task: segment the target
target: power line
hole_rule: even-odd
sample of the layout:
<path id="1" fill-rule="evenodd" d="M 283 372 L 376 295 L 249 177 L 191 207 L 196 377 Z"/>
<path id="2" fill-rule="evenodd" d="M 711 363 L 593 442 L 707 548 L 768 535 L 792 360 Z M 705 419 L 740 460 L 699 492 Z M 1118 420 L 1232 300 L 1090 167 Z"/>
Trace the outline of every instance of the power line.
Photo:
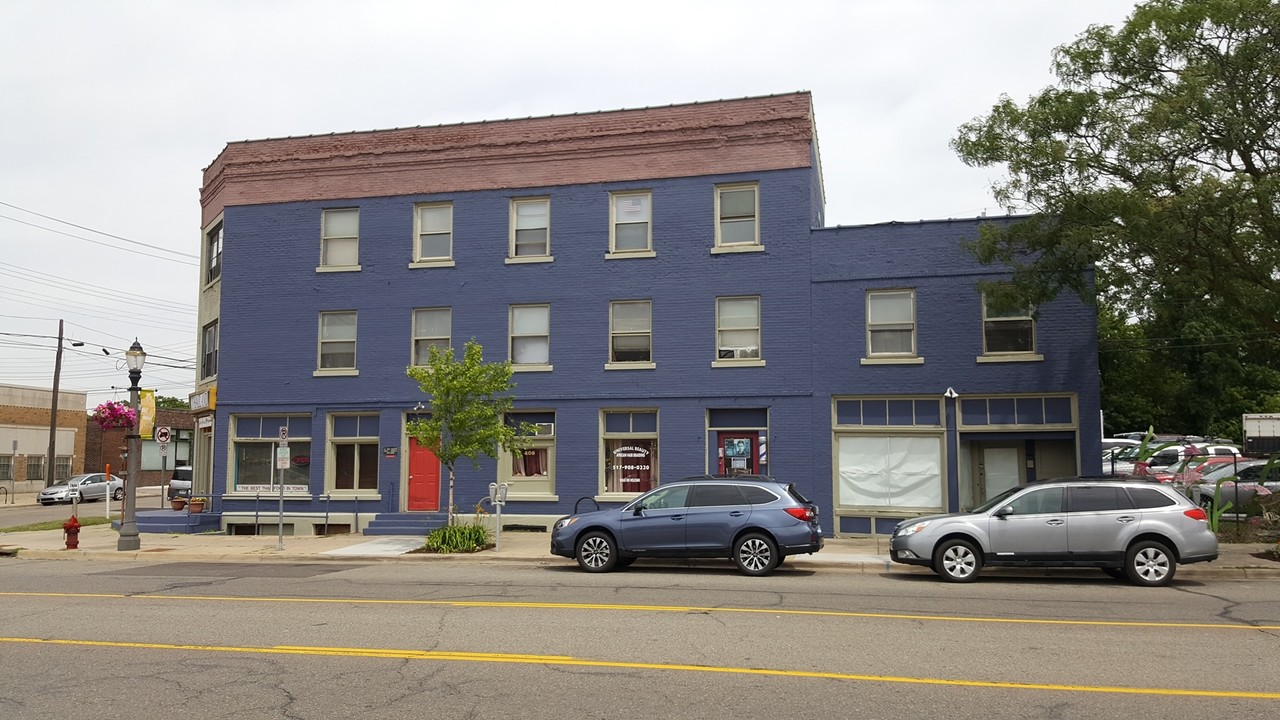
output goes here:
<path id="1" fill-rule="evenodd" d="M 0 215 L 1 218 L 58 234 L 117 250 L 125 251 L 135 254 L 191 266 L 198 266 L 198 262 L 190 262 L 121 247 L 107 243 L 76 235 L 4 215 Z M 183 253 L 178 253 L 184 256 L 196 258 L 196 256 Z"/>
<path id="2" fill-rule="evenodd" d="M 80 229 L 84 230 L 132 244 L 198 260 L 200 256 L 187 253 L 183 253 L 159 246 L 152 245 L 73 223 L 40 213 L 8 203 L 0 201 L 0 205 L 8 207 L 46 219 Z M 59 231 L 28 223 L 23 223 L 55 232 Z M 19 222 L 25 222 L 4 216 L 0 216 Z M 72 237 L 79 237 L 72 235 L 68 235 Z"/>

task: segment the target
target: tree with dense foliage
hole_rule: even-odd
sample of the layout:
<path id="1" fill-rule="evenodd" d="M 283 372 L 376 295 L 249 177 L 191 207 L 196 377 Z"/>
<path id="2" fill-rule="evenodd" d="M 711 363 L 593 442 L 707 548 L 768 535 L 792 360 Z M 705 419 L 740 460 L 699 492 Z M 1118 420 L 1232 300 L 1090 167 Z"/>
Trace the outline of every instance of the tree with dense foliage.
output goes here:
<path id="1" fill-rule="evenodd" d="M 951 145 L 969 166 L 1004 166 L 1008 175 L 993 186 L 995 197 L 1009 212 L 1029 214 L 1022 222 L 985 227 L 971 249 L 981 261 L 1009 266 L 1014 282 L 988 289 L 1007 303 L 1036 305 L 1069 290 L 1099 303 L 1105 412 L 1124 416 L 1122 429 L 1145 428 L 1163 412 L 1173 431 L 1235 434 L 1241 412 L 1280 410 L 1280 274 L 1280 5 L 1268 0 L 1150 0 L 1139 5 L 1121 27 L 1092 26 L 1071 43 L 1057 49 L 1051 65 L 1059 83 L 1018 104 L 1005 95 L 988 114 L 962 126 Z M 1133 383 L 1159 405 L 1142 418 Z"/>
<path id="2" fill-rule="evenodd" d="M 505 394 L 515 387 L 510 362 L 484 363 L 482 346 L 473 339 L 465 344 L 461 359 L 456 358 L 452 349 L 430 347 L 427 365 L 407 367 L 406 373 L 430 399 L 429 416 L 412 419 L 407 425 L 407 433 L 433 452 L 448 471 L 448 516 L 450 525 L 454 524 L 455 512 L 454 502 L 455 464 L 466 457 L 478 468 L 481 454 L 496 459 L 499 450 L 512 451 L 522 447 L 521 436 L 527 429 L 507 423 L 506 414 L 512 409 L 513 397 Z"/>
<path id="3" fill-rule="evenodd" d="M 188 401 L 175 397 L 157 395 L 155 399 L 157 409 L 178 410 L 189 410 L 189 405 Z"/>

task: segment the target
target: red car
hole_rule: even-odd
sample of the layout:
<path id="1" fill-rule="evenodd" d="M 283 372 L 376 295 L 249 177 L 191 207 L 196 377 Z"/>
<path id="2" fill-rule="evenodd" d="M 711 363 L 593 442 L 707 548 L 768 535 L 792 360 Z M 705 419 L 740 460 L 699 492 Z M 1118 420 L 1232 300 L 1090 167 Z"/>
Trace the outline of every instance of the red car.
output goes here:
<path id="1" fill-rule="evenodd" d="M 1163 483 L 1172 483 L 1183 487 L 1187 487 L 1200 481 L 1202 475 L 1212 469 L 1222 465 L 1237 462 L 1240 458 L 1233 455 L 1213 455 L 1209 456 L 1195 456 L 1166 467 L 1150 470 L 1146 474 Z"/>

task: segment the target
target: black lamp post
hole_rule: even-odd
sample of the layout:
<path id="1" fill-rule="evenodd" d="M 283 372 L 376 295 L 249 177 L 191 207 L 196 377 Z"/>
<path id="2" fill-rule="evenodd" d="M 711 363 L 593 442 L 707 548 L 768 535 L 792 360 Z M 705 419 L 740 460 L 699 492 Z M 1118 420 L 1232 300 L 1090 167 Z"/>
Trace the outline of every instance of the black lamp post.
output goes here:
<path id="1" fill-rule="evenodd" d="M 117 551 L 140 550 L 140 539 L 136 521 L 137 491 L 141 473 L 141 445 L 140 427 L 141 421 L 139 392 L 143 366 L 147 355 L 136 338 L 134 342 L 125 354 L 130 383 L 130 401 L 135 417 L 134 425 L 126 436 L 128 452 L 124 507 L 122 512 Z"/>

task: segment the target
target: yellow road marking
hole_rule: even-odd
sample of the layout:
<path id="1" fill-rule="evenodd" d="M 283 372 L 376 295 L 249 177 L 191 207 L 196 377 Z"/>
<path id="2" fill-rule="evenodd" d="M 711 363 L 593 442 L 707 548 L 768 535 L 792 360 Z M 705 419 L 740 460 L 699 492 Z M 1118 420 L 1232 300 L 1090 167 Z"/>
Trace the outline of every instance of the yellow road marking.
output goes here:
<path id="1" fill-rule="evenodd" d="M 409 650 L 405 649 L 349 648 L 295 646 L 250 647 L 28 638 L 0 637 L 0 643 L 89 647 L 265 654 L 381 658 L 414 660 L 550 665 L 747 675 L 981 688 L 1164 696 L 1280 700 L 1280 693 L 1270 692 L 1232 691 L 1008 682 L 920 677 L 887 676 L 829 672 L 660 663 L 625 662 L 574 658 L 570 656 Z"/>
<path id="2" fill-rule="evenodd" d="M 951 616 L 841 611 L 719 607 L 505 601 L 435 600 L 334 598 L 295 598 L 175 595 L 24 592 L 0 592 L 0 597 L 48 597 L 126 600 L 169 600 L 258 603 L 303 603 L 432 606 L 463 608 L 561 609 L 682 613 L 726 613 L 897 620 L 1039 625 L 1234 630 L 1277 631 L 1280 625 L 1253 625 L 1214 623 L 1194 623 L 1016 618 L 969 616 Z"/>

